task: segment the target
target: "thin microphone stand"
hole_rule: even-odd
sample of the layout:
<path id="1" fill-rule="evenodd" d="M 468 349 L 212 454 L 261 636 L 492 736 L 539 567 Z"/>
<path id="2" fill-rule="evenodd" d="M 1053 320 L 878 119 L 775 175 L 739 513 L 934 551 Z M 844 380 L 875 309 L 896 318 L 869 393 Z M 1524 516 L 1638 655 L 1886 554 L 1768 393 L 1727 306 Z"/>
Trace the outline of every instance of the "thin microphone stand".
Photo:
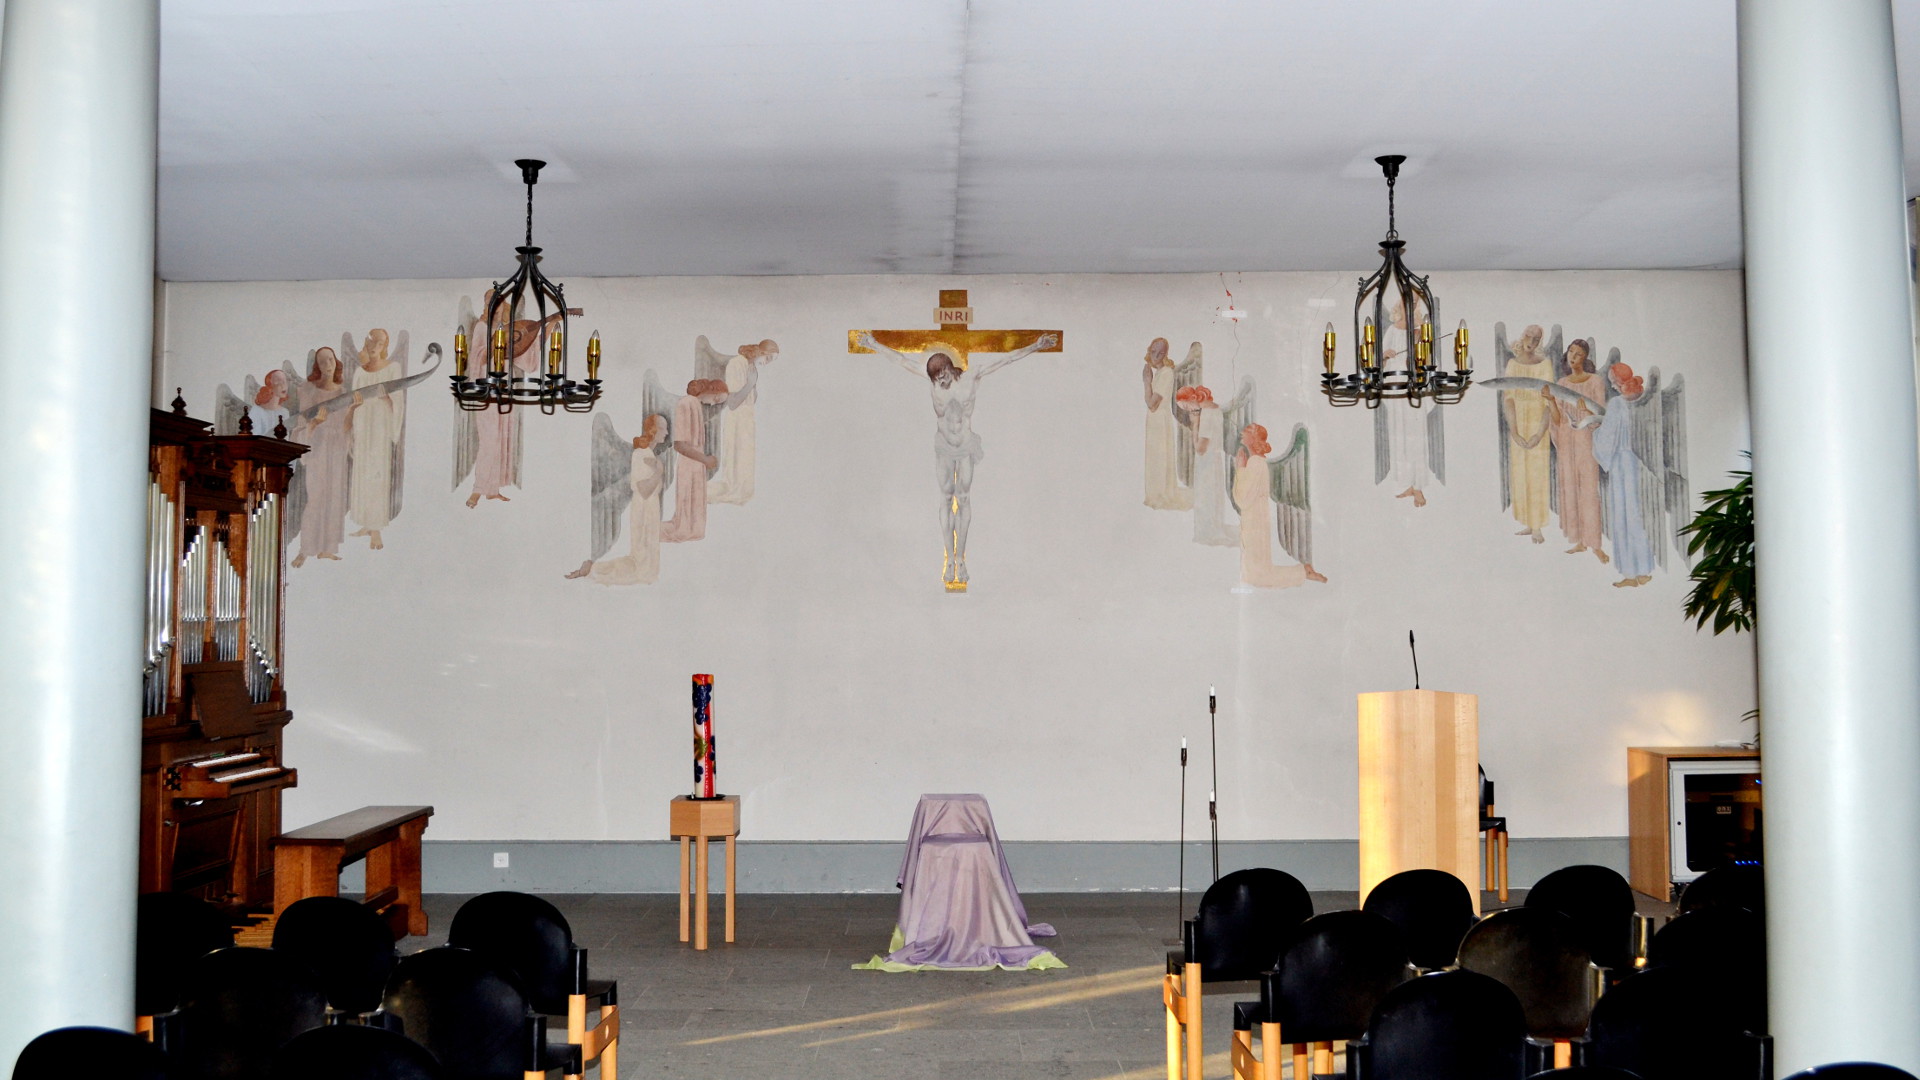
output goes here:
<path id="1" fill-rule="evenodd" d="M 1217 766 L 1217 728 L 1216 715 L 1217 699 L 1213 687 L 1210 685 L 1208 700 L 1212 763 L 1212 787 L 1209 798 L 1209 811 L 1211 835 L 1213 880 L 1217 882 L 1220 876 L 1219 841 L 1217 806 L 1218 773 Z"/>
<path id="2" fill-rule="evenodd" d="M 1188 755 L 1187 740 L 1183 737 L 1181 741 L 1180 758 L 1180 811 L 1179 868 L 1176 931 L 1180 930 L 1181 925 L 1184 921 L 1184 853 L 1186 790 Z"/>

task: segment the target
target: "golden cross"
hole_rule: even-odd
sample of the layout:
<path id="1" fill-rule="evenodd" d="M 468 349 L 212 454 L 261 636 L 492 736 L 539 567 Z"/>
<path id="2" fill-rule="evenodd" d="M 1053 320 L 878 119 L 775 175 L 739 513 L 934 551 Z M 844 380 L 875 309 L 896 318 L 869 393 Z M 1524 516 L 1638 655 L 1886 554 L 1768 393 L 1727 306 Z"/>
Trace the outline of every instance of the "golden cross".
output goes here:
<path id="1" fill-rule="evenodd" d="M 935 320 L 939 325 L 938 329 L 880 330 L 849 330 L 849 353 L 870 353 L 874 351 L 859 344 L 860 335 L 870 333 L 877 342 L 902 353 L 923 353 L 939 349 L 950 353 L 961 370 L 968 368 L 970 352 L 1011 353 L 1036 342 L 1045 334 L 1054 334 L 1056 341 L 1042 352 L 1061 352 L 1065 337 L 1062 331 L 1029 329 L 999 330 L 969 329 L 974 313 L 968 305 L 968 290 L 940 290 Z"/>

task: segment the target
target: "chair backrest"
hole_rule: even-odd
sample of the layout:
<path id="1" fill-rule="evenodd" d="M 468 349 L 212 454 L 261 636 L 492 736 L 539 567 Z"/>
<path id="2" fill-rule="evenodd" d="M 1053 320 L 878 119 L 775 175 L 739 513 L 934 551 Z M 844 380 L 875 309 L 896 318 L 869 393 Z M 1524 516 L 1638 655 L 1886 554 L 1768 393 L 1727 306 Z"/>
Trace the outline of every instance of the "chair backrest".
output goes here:
<path id="1" fill-rule="evenodd" d="M 179 981 L 191 962 L 214 950 L 233 946 L 235 933 L 229 920 L 215 905 L 184 893 L 156 892 L 139 895 L 137 902 L 135 1008 L 138 1015 L 154 1015 L 170 1011 L 178 1004 Z"/>
<path id="2" fill-rule="evenodd" d="M 1750 1080 L 1759 1073 L 1763 1043 L 1743 1032 L 1730 1003 L 1707 982 L 1681 968 L 1656 968 L 1634 973 L 1603 995 L 1593 1008 L 1588 1033 L 1587 1063 L 1627 1069 L 1647 1080 Z"/>
<path id="3" fill-rule="evenodd" d="M 363 1013 L 378 1008 L 385 983 L 398 957 L 387 923 L 365 905 L 344 897 L 307 897 L 287 906 L 275 923 L 271 946 L 304 964 L 318 976 L 329 1005 L 344 1012 Z"/>
<path id="4" fill-rule="evenodd" d="M 485 955 L 515 975 L 537 1011 L 550 1014 L 565 1013 L 572 985 L 573 945 L 569 923 L 555 906 L 538 896 L 502 890 L 473 897 L 459 908 L 450 925 L 447 943 Z"/>
<path id="5" fill-rule="evenodd" d="M 446 1075 L 431 1051 L 401 1034 L 370 1026 L 344 1023 L 303 1033 L 284 1046 L 274 1060 L 271 1080 L 442 1080 Z"/>
<path id="6" fill-rule="evenodd" d="M 1744 1030 L 1759 1035 L 1767 1032 L 1766 996 L 1767 964 L 1765 928 L 1761 917 L 1744 908 L 1718 907 L 1693 910 L 1674 918 L 1653 937 L 1648 954 L 1648 968 L 1680 968 L 1695 974 L 1729 1000 Z"/>
<path id="7" fill-rule="evenodd" d="M 1547 1039 L 1575 1039 L 1585 1031 L 1593 998 L 1593 974 L 1590 955 L 1580 942 L 1570 919 L 1555 910 L 1524 907 L 1494 912 L 1469 930 L 1459 947 L 1459 967 L 1494 978 L 1512 990 L 1524 1009 L 1528 1034 Z"/>
<path id="8" fill-rule="evenodd" d="M 1281 1023 L 1282 1037 L 1291 1043 L 1350 1040 L 1363 1034 L 1375 1008 L 1386 993 L 1413 976 L 1400 931 L 1382 916 L 1350 909 L 1316 916 L 1301 924 L 1281 953 L 1276 974 L 1263 987 L 1267 1016 Z"/>
<path id="9" fill-rule="evenodd" d="M 1708 870 L 1686 886 L 1680 895 L 1679 908 L 1682 913 L 1710 908 L 1727 907 L 1742 908 L 1764 918 L 1765 912 L 1764 872 L 1757 866 L 1726 865 Z"/>
<path id="10" fill-rule="evenodd" d="M 1495 806 L 1495 783 L 1489 779 L 1483 767 L 1479 767 L 1478 771 L 1479 787 L 1479 811 L 1482 816 L 1487 816 L 1489 810 Z"/>
<path id="11" fill-rule="evenodd" d="M 1605 866 L 1577 865 L 1557 869 L 1536 882 L 1526 897 L 1526 907 L 1544 907 L 1559 911 L 1572 919 L 1576 934 L 1598 965 L 1623 972 L 1633 967 L 1633 942 L 1636 907 L 1630 885 L 1619 873 Z"/>
<path id="12" fill-rule="evenodd" d="M 1903 1068 L 1896 1068 L 1889 1065 L 1873 1065 L 1867 1061 L 1848 1061 L 1837 1065 L 1817 1065 L 1789 1076 L 1787 1080 L 1914 1080 L 1914 1075 Z"/>
<path id="13" fill-rule="evenodd" d="M 1375 885 L 1366 898 L 1362 909 L 1384 917 L 1401 929 L 1411 962 L 1421 968 L 1436 969 L 1453 965 L 1462 938 L 1475 921 L 1473 898 L 1465 883 L 1451 873 L 1435 869 L 1413 869 L 1394 874 Z"/>
<path id="14" fill-rule="evenodd" d="M 1363 1044 L 1349 1044 L 1349 1055 L 1359 1052 L 1365 1065 L 1359 1072 L 1369 1080 L 1515 1080 L 1525 1075 L 1526 1039 L 1524 1013 L 1513 992 L 1496 980 L 1473 972 L 1453 970 L 1421 976 L 1393 988 L 1378 1005 Z"/>
<path id="15" fill-rule="evenodd" d="M 158 1049 L 145 1038 L 120 1030 L 96 1027 L 68 1027 L 53 1030 L 37 1036 L 22 1049 L 13 1067 L 11 1080 L 69 1080 L 83 1075 L 93 1080 L 166 1080 L 165 1064 Z"/>
<path id="16" fill-rule="evenodd" d="M 235 947 L 212 952 L 191 963 L 182 981 L 178 1038 L 169 1048 L 175 1076 L 190 1080 L 265 1080 L 275 1053 L 295 1036 L 325 1024 L 326 1002 L 317 976 L 290 957 L 265 948 Z"/>
<path id="17" fill-rule="evenodd" d="M 403 1034 L 429 1049 L 451 1077 L 521 1080 L 528 1058 L 526 1039 L 530 1002 L 513 976 L 501 966 L 477 952 L 444 945 L 401 958 L 393 971 L 384 994 L 384 1009 Z"/>
<path id="18" fill-rule="evenodd" d="M 1255 979 L 1263 971 L 1273 969 L 1282 948 L 1295 928 L 1312 916 L 1312 901 L 1305 887 L 1291 875 L 1272 868 L 1251 868 L 1234 871 L 1218 879 L 1202 896 L 1196 918 L 1196 952 L 1205 982 Z"/>

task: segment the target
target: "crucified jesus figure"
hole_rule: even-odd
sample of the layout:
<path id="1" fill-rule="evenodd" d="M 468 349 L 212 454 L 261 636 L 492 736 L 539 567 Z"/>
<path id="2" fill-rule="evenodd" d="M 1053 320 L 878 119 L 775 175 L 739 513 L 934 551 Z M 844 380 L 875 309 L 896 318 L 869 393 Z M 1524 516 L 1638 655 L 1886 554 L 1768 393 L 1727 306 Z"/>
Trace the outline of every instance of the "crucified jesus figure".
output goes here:
<path id="1" fill-rule="evenodd" d="M 969 579 L 965 561 L 965 547 L 971 517 L 970 490 L 975 465 L 982 456 L 981 442 L 971 425 L 979 380 L 1032 353 L 1052 348 L 1058 340 L 1054 334 L 1044 334 L 1033 343 L 977 367 L 961 368 L 949 350 L 936 346 L 928 350 L 923 364 L 877 341 L 871 333 L 861 333 L 857 343 L 871 351 L 891 357 L 912 375 L 929 379 L 936 422 L 935 453 L 936 474 L 942 495 L 940 522 L 944 549 L 943 581 L 950 591 L 963 591 Z"/>

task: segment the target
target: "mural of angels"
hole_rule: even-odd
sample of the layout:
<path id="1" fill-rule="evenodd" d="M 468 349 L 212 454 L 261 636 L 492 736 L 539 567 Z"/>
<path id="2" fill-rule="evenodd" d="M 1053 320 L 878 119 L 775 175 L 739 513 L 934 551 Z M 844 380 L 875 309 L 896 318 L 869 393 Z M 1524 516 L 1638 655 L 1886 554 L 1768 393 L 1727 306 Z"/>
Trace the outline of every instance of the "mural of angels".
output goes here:
<path id="1" fill-rule="evenodd" d="M 1687 473 L 1684 380 L 1676 375 L 1667 389 L 1661 389 L 1659 368 L 1650 368 L 1644 379 L 1619 359 L 1619 349 L 1612 349 L 1607 369 L 1608 405 L 1592 435 L 1593 454 L 1604 479 L 1603 511 L 1616 569 L 1621 575 L 1615 587 L 1636 587 L 1648 583 L 1654 569 L 1667 567 L 1670 547 L 1684 560 L 1687 556 L 1683 530 L 1693 501 Z"/>
<path id="2" fill-rule="evenodd" d="M 218 435 L 235 435 L 245 433 L 257 435 L 271 435 L 276 427 L 284 424 L 289 400 L 289 369 L 269 370 L 260 380 L 248 374 L 244 382 L 244 396 L 237 394 L 225 383 L 219 384 L 215 393 L 214 433 Z"/>
<path id="3" fill-rule="evenodd" d="M 343 366 L 334 348 L 324 346 L 309 353 L 308 372 L 295 400 L 295 422 L 289 438 L 310 447 L 301 462 L 300 498 L 289 509 L 298 511 L 297 524 L 288 530 L 298 532 L 299 547 L 291 565 L 297 569 L 310 558 L 337 560 L 344 537 L 350 471 L 350 439 L 347 424 L 351 404 L 347 397 Z"/>
<path id="4" fill-rule="evenodd" d="M 492 408 L 473 411 L 461 410 L 454 428 L 453 490 L 473 479 L 466 505 L 471 509 L 484 499 L 510 501 L 501 489 L 519 486 L 522 462 L 521 417 L 518 410 L 503 412 Z M 535 374 L 546 351 L 547 335 L 558 329 L 563 317 L 559 311 L 543 320 L 517 318 L 521 312 L 499 312 L 497 318 L 503 328 L 509 328 L 508 363 L 517 374 Z M 458 324 L 471 342 L 491 342 L 494 326 L 475 313 L 469 297 L 462 297 Z M 487 311 L 492 308 L 493 292 L 484 293 L 480 310 Z M 568 309 L 566 315 L 582 316 L 582 309 Z"/>
<path id="5" fill-rule="evenodd" d="M 1145 429 L 1145 505 L 1153 509 L 1182 510 L 1192 507 L 1193 491 L 1182 483 L 1179 454 L 1180 440 L 1177 434 L 1175 366 L 1169 355 L 1167 338 L 1155 338 L 1147 349 L 1142 376 L 1147 415 Z M 1188 362 L 1197 367 L 1200 342 L 1190 346 Z"/>
<path id="6" fill-rule="evenodd" d="M 1620 576 L 1615 587 L 1637 587 L 1648 582 L 1654 569 L 1667 567 L 1670 551 L 1688 558 L 1682 532 L 1693 500 L 1687 476 L 1684 380 L 1678 375 L 1662 390 L 1659 370 L 1652 367 L 1644 378 L 1620 361 L 1620 349 L 1611 349 L 1603 375 L 1595 370 L 1593 339 L 1576 339 L 1563 347 L 1559 325 L 1548 334 L 1530 325 L 1509 353 L 1503 323 L 1495 327 L 1496 353 L 1504 357 L 1528 354 L 1545 357 L 1553 378 L 1537 374 L 1543 364 L 1505 365 L 1507 373 L 1484 382 L 1501 393 L 1500 425 L 1503 454 L 1503 494 L 1521 522 L 1522 481 L 1534 482 L 1519 461 L 1519 451 L 1547 450 L 1542 502 L 1558 515 L 1560 528 L 1571 543 L 1568 554 L 1591 552 L 1601 564 L 1612 563 Z M 1522 446 L 1536 416 L 1546 436 L 1537 446 Z M 1541 543 L 1541 534 L 1522 530 Z"/>
<path id="7" fill-rule="evenodd" d="M 704 335 L 696 339 L 696 376 L 721 380 L 728 392 L 719 414 L 716 455 L 719 459 L 718 470 L 708 485 L 707 501 L 711 503 L 745 504 L 754 493 L 757 384 L 761 368 L 779 357 L 779 345 L 771 339 L 740 346 L 733 356 L 721 356 Z"/>
<path id="8" fill-rule="evenodd" d="M 1443 406 L 1429 401 L 1419 409 L 1394 401 L 1373 409 L 1376 486 L 1391 477 L 1397 498 L 1409 499 L 1415 508 L 1426 506 L 1428 489 L 1434 481 L 1445 484 L 1445 434 Z M 1405 353 L 1407 346 L 1407 321 L 1404 303 L 1398 300 L 1393 303 L 1391 324 L 1381 336 L 1382 357 L 1389 361 Z"/>
<path id="9" fill-rule="evenodd" d="M 709 483 L 720 464 L 713 438 L 718 432 L 709 423 L 709 416 L 718 412 L 728 397 L 725 381 L 715 378 L 695 378 L 686 384 L 686 393 L 673 406 L 671 428 L 671 449 L 682 459 L 675 463 L 674 497 L 675 509 L 674 516 L 661 527 L 662 542 L 697 541 L 705 537 Z"/>
<path id="10" fill-rule="evenodd" d="M 855 341 L 864 350 L 888 356 L 917 379 L 923 376 L 929 381 L 936 426 L 934 445 L 936 474 L 942 496 L 940 522 L 943 547 L 943 582 L 950 591 L 964 591 L 970 578 L 964 556 L 971 517 L 970 492 L 975 466 L 984 454 L 980 438 L 971 427 L 980 379 L 1036 352 L 1050 350 L 1060 339 L 1052 332 L 1041 334 L 1034 342 L 977 367 L 949 347 L 934 345 L 927 348 L 923 364 L 879 342 L 872 332 L 861 331 Z"/>
<path id="11" fill-rule="evenodd" d="M 1240 518 L 1241 578 L 1243 585 L 1255 588 L 1290 588 L 1308 581 L 1324 582 L 1328 579 L 1312 567 L 1308 434 L 1303 424 L 1294 425 L 1289 450 L 1277 460 L 1266 457 L 1272 450 L 1265 426 L 1251 421 L 1240 429 L 1240 449 L 1236 452 L 1232 493 Z M 1274 540 L 1298 562 L 1290 564 L 1274 564 L 1271 551 Z"/>
<path id="12" fill-rule="evenodd" d="M 590 557 L 567 579 L 589 578 L 602 585 L 648 584 L 657 581 L 660 565 L 661 504 L 667 476 L 668 418 L 664 413 L 648 413 L 644 418 L 641 434 L 629 440 L 619 435 L 606 412 L 598 412 L 592 428 L 591 465 L 592 497 Z M 629 543 L 627 554 L 603 559 L 618 539 L 624 522 Z"/>
<path id="13" fill-rule="evenodd" d="M 356 358 L 349 375 L 352 399 L 347 421 L 350 439 L 349 514 L 358 528 L 351 536 L 368 538 L 372 551 L 384 547 L 380 532 L 400 513 L 404 457 L 405 391 L 394 388 L 406 378 L 409 342 L 404 329 L 391 344 L 387 330 L 372 329 L 358 349 L 353 348 L 351 335 L 343 335 L 341 355 Z"/>

